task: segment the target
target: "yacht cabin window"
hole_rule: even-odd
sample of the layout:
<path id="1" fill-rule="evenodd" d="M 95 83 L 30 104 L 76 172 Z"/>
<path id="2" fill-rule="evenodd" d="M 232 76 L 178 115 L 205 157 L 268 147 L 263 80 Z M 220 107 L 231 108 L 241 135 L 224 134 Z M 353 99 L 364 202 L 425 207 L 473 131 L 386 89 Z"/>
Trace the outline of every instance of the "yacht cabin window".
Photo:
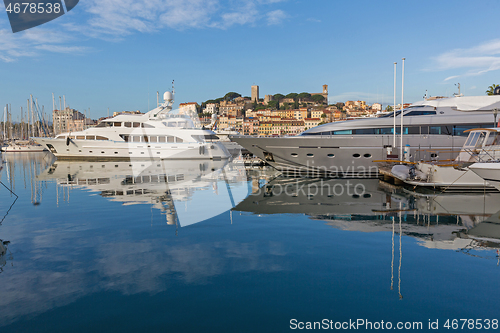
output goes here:
<path id="1" fill-rule="evenodd" d="M 498 137 L 498 132 L 490 132 L 486 142 L 485 145 L 486 146 L 494 145 L 498 145 L 499 142 Z"/>
<path id="2" fill-rule="evenodd" d="M 138 122 L 133 122 L 133 127 L 136 128 L 140 127 L 141 124 Z"/>
<path id="3" fill-rule="evenodd" d="M 436 115 L 436 111 L 430 110 L 413 110 L 415 111 L 411 111 L 405 114 L 404 116 L 413 116 L 430 115 Z"/>
<path id="4" fill-rule="evenodd" d="M 481 146 L 485 136 L 485 133 L 483 132 L 471 132 L 464 146 L 469 147 L 476 147 Z"/>
<path id="5" fill-rule="evenodd" d="M 130 122 L 124 122 L 124 126 L 130 128 L 132 127 L 132 123 Z"/>

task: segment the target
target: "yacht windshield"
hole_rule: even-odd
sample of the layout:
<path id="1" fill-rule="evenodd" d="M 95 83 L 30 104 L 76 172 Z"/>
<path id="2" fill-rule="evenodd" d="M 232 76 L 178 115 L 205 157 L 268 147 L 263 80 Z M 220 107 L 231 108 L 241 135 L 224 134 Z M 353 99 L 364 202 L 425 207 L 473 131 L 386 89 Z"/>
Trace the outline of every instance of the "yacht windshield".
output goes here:
<path id="1" fill-rule="evenodd" d="M 390 113 L 386 115 L 381 116 L 380 118 L 387 118 L 394 117 L 394 112 Z M 401 112 L 401 110 L 397 111 L 396 112 L 396 118 Z"/>

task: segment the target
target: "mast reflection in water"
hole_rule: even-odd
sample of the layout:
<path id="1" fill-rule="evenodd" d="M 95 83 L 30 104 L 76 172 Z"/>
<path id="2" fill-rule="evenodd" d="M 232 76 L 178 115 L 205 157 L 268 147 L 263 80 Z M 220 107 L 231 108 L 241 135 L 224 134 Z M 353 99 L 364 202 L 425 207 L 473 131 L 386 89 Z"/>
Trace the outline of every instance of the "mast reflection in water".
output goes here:
<path id="1" fill-rule="evenodd" d="M 0 238 L 9 241 L 0 279 L 0 327 L 5 331 L 87 332 L 92 331 L 178 331 L 275 332 L 289 330 L 291 318 L 303 321 L 320 321 L 326 318 L 340 322 L 362 318 L 373 321 L 419 321 L 426 328 L 429 320 L 443 322 L 448 318 L 470 318 L 495 319 L 498 288 L 498 193 L 439 195 L 408 193 L 381 187 L 377 179 L 349 180 L 276 178 L 275 171 L 256 169 L 245 170 L 242 165 L 220 161 L 186 161 L 74 162 L 52 161 L 48 155 L 9 155 L 0 176 L 3 183 L 19 197 L 0 227 Z M 4 214 L 15 199 L 4 187 L 0 192 L 0 209 Z"/>

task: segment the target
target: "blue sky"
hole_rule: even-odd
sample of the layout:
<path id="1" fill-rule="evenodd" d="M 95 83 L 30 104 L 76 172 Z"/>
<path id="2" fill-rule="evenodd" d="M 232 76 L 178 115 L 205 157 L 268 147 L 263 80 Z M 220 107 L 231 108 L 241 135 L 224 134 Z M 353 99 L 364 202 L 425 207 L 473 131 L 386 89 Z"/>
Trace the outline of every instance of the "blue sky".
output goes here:
<path id="1" fill-rule="evenodd" d="M 260 95 L 296 92 L 320 92 L 323 84 L 329 84 L 330 102 L 361 99 L 371 103 L 379 102 L 385 105 L 393 103 L 394 62 L 397 62 L 397 102 L 401 102 L 401 58 L 406 57 L 404 102 L 420 101 L 424 94 L 450 96 L 457 91 L 457 82 L 465 95 L 483 95 L 489 84 L 500 84 L 500 41 L 497 25 L 500 1 L 346 1 L 324 0 L 305 1 L 291 0 L 124 0 L 82 0 L 71 12 L 41 26 L 12 34 L 5 10 L 0 15 L 0 107 L 10 102 L 15 120 L 31 93 L 47 111 L 52 111 L 52 94 L 65 97 L 68 105 L 81 111 L 87 110 L 92 118 L 106 116 L 108 111 L 135 110 L 145 111 L 156 103 L 156 91 L 169 90 L 175 79 L 176 104 L 184 102 L 200 102 L 222 96 L 232 90 L 249 97 L 251 84 L 260 85 Z"/>

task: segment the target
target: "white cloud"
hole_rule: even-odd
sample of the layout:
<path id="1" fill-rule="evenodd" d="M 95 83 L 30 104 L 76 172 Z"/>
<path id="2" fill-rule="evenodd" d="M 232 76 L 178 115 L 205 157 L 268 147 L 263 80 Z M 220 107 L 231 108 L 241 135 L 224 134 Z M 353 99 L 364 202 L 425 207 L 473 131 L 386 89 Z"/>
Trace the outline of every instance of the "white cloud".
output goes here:
<path id="1" fill-rule="evenodd" d="M 267 19 L 268 25 L 273 25 L 280 24 L 283 20 L 287 18 L 287 15 L 281 10 L 275 10 L 268 13 L 267 14 Z"/>
<path id="2" fill-rule="evenodd" d="M 7 62 L 12 62 L 24 57 L 34 57 L 40 55 L 40 51 L 47 51 L 57 53 L 81 53 L 90 50 L 86 47 L 65 45 L 62 44 L 72 43 L 73 39 L 69 35 L 57 30 L 39 28 L 34 30 L 28 30 L 13 34 L 10 30 L 4 29 L 0 29 L 0 60 Z"/>
<path id="3" fill-rule="evenodd" d="M 89 0 L 78 3 L 80 11 L 78 15 L 73 11 L 66 15 L 71 15 L 72 19 L 56 23 L 55 28 L 49 29 L 37 28 L 14 34 L 7 30 L 1 28 L 7 26 L 8 22 L 0 19 L 0 52 L 0 61 L 8 62 L 13 61 L 20 57 L 31 57 L 39 55 L 43 51 L 63 53 L 81 53 L 90 49 L 77 45 L 68 45 L 78 38 L 83 36 L 116 42 L 131 34 L 138 33 L 151 33 L 167 28 L 181 31 L 190 28 L 201 29 L 205 28 L 228 29 L 237 25 L 253 25 L 260 21 L 265 22 L 269 25 L 280 24 L 288 15 L 282 10 L 273 10 L 263 14 L 269 7 L 285 0 L 233 0 L 229 1 L 215 0 Z M 67 35 L 61 31 L 72 32 Z"/>
<path id="4" fill-rule="evenodd" d="M 211 28 L 226 29 L 236 25 L 251 25 L 261 18 L 260 9 L 270 4 L 282 1 L 280 0 L 241 0 L 223 4 L 220 0 L 140 0 L 136 1 L 130 0 L 121 1 L 117 0 L 90 0 L 84 7 L 86 11 L 91 14 L 91 18 L 84 24 L 79 27 L 80 32 L 93 37 L 110 36 L 124 36 L 136 32 L 149 32 L 161 30 L 165 27 L 178 30 L 182 30 L 190 28 Z M 280 10 L 275 10 L 264 16 L 270 24 L 275 24 L 287 16 Z"/>
<path id="5" fill-rule="evenodd" d="M 462 74 L 451 76 L 444 80 L 447 81 L 458 77 L 479 75 L 500 69 L 500 40 L 496 39 L 484 43 L 467 49 L 457 49 L 443 53 L 434 58 L 436 62 L 438 70 L 465 70 Z"/>

